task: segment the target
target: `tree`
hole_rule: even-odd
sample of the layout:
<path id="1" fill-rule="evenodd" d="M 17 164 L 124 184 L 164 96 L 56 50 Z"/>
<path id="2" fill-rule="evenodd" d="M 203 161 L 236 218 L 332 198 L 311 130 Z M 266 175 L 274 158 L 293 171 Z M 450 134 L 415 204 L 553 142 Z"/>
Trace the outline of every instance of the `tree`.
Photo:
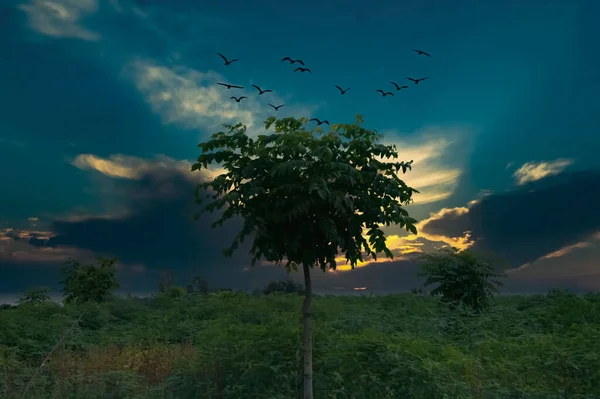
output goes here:
<path id="1" fill-rule="evenodd" d="M 205 295 L 210 292 L 210 286 L 206 280 L 199 276 L 194 276 L 191 283 L 187 284 L 186 289 L 187 294 L 198 294 Z"/>
<path id="2" fill-rule="evenodd" d="M 51 300 L 50 296 L 48 295 L 49 289 L 48 287 L 32 287 L 27 290 L 24 295 L 18 301 L 19 304 L 23 304 L 28 303 L 36 305 Z"/>
<path id="3" fill-rule="evenodd" d="M 159 282 L 159 292 L 164 293 L 168 288 L 172 286 L 174 281 L 173 274 L 171 271 L 167 270 L 162 275 Z"/>
<path id="4" fill-rule="evenodd" d="M 167 286 L 161 293 L 171 298 L 179 298 L 184 296 L 186 292 L 184 288 L 183 287 L 175 286 Z"/>
<path id="5" fill-rule="evenodd" d="M 424 261 L 421 265 L 419 276 L 426 276 L 426 281 L 423 286 L 438 284 L 429 294 L 434 295 L 441 295 L 443 301 L 456 304 L 461 302 L 478 312 L 487 308 L 494 294 L 499 293 L 498 288 L 504 284 L 496 278 L 506 277 L 506 274 L 498 274 L 494 272 L 494 266 L 491 261 L 475 254 L 470 250 L 459 250 L 455 248 L 443 248 L 436 252 L 421 255 Z"/>
<path id="6" fill-rule="evenodd" d="M 62 291 L 65 298 L 65 303 L 81 303 L 90 301 L 101 302 L 105 300 L 112 290 L 119 288 L 119 284 L 116 278 L 116 270 L 117 258 L 108 258 L 98 257 L 98 265 L 89 264 L 83 265 L 79 261 L 70 257 L 61 269 L 61 273 L 65 279 L 59 282 L 65 286 Z"/>
<path id="7" fill-rule="evenodd" d="M 263 292 L 266 295 L 273 293 L 296 294 L 305 294 L 304 287 L 300 284 L 297 283 L 290 279 L 287 280 L 275 281 L 269 283 Z"/>
<path id="8" fill-rule="evenodd" d="M 396 146 L 377 143 L 383 136 L 362 127 L 363 118 L 357 115 L 356 124 L 334 124 L 326 135 L 320 127 L 308 131 L 308 118 L 270 118 L 265 121 L 265 130 L 274 127 L 274 131 L 254 139 L 248 137 L 244 124 L 225 125 L 226 131 L 213 134 L 210 140 L 199 144 L 202 153 L 190 170 L 208 169 L 208 164 L 219 163 L 227 172 L 198 185 L 196 192 L 196 203 L 202 205 L 205 198 L 211 199 L 196 216 L 223 209 L 221 216 L 211 227 L 216 227 L 235 217 L 242 217 L 243 226 L 230 247 L 223 251 L 224 256 L 230 257 L 247 236 L 255 237 L 251 248 L 252 265 L 261 258 L 285 266 L 288 272 L 302 266 L 306 291 L 302 309 L 303 319 L 304 373 L 303 398 L 312 398 L 312 347 L 310 310 L 312 295 L 310 269 L 316 265 L 324 271 L 336 268 L 336 258 L 340 250 L 353 268 L 363 258 L 362 251 L 374 260 L 381 251 L 388 257 L 394 257 L 386 245 L 386 237 L 380 225 L 397 224 L 416 234 L 415 221 L 401 205 L 410 203 L 413 192 L 418 192 L 404 183 L 396 174 L 401 170 L 404 174 L 413 162 L 388 161 L 398 157 Z M 368 239 L 362 235 L 366 228 Z"/>

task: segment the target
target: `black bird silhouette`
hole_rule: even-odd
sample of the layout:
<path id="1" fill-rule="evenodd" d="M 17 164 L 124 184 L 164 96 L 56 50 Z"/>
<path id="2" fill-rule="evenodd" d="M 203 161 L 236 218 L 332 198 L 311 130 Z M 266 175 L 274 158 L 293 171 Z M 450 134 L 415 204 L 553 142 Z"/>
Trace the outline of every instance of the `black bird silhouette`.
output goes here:
<path id="1" fill-rule="evenodd" d="M 269 103 L 268 105 L 275 109 L 277 112 L 278 110 L 278 109 L 286 105 L 284 104 L 277 106 L 275 106 Z"/>
<path id="2" fill-rule="evenodd" d="M 263 93 L 272 92 L 272 90 L 263 90 L 259 87 L 258 86 L 253 84 L 252 86 L 255 88 L 259 91 L 259 95 L 262 95 Z"/>
<path id="3" fill-rule="evenodd" d="M 224 83 L 216 83 L 219 85 L 226 87 L 228 89 L 234 88 L 243 89 L 243 87 L 241 86 L 232 85 Z"/>
<path id="4" fill-rule="evenodd" d="M 380 90 L 376 90 L 376 91 L 381 93 L 383 97 L 388 96 L 386 95 L 390 95 L 394 96 L 395 95 L 391 92 L 384 92 L 383 90 L 379 89 Z"/>
<path id="5" fill-rule="evenodd" d="M 413 51 L 419 53 L 416 55 L 424 55 L 431 58 L 431 55 L 429 53 L 419 50 L 414 49 Z"/>
<path id="6" fill-rule="evenodd" d="M 284 57 L 286 58 L 281 59 L 281 61 L 289 61 L 290 64 L 299 63 L 304 66 L 305 66 L 304 62 L 302 60 L 298 59 L 299 60 L 294 60 L 289 57 Z"/>
<path id="7" fill-rule="evenodd" d="M 239 103 L 241 100 L 246 98 L 248 97 L 242 96 L 238 98 L 237 98 L 233 96 L 229 98 L 236 100 L 235 101 Z"/>
<path id="8" fill-rule="evenodd" d="M 301 72 L 308 72 L 312 74 L 311 70 L 309 68 L 305 68 L 299 67 L 295 69 L 294 72 L 300 71 Z"/>
<path id="9" fill-rule="evenodd" d="M 223 65 L 227 66 L 236 61 L 238 61 L 238 59 L 236 59 L 228 60 L 223 54 L 219 53 L 216 53 L 224 60 L 225 64 Z"/>
<path id="10" fill-rule="evenodd" d="M 343 89 L 339 86 L 338 85 L 334 85 L 341 93 L 343 95 L 349 90 L 351 89 L 349 88 L 345 89 L 345 90 Z"/>
<path id="11" fill-rule="evenodd" d="M 421 81 L 423 81 L 427 79 L 429 79 L 429 77 L 421 78 L 417 79 L 409 78 L 407 77 L 408 80 L 412 81 L 416 84 L 417 84 Z"/>
<path id="12" fill-rule="evenodd" d="M 324 120 L 322 121 L 316 118 L 312 118 L 314 119 L 310 119 L 309 121 L 316 121 L 318 126 L 322 125 L 324 123 L 328 125 L 329 125 L 329 122 L 326 120 Z"/>
<path id="13" fill-rule="evenodd" d="M 405 86 L 400 86 L 396 83 L 392 81 L 389 82 L 391 83 L 396 87 L 397 91 L 402 90 L 400 89 L 408 88 L 408 86 L 404 85 Z"/>

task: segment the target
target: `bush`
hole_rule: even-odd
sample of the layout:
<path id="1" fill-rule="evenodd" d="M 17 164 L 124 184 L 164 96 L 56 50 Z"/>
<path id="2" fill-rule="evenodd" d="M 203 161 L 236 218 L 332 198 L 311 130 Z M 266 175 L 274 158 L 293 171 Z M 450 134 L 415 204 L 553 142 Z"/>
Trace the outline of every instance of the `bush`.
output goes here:
<path id="1" fill-rule="evenodd" d="M 423 286 L 438 285 L 429 293 L 433 296 L 439 295 L 445 301 L 454 304 L 461 303 L 468 306 L 478 312 L 488 308 L 493 295 L 498 293 L 498 287 L 504 284 L 496 278 L 506 277 L 506 274 L 495 274 L 493 264 L 487 260 L 477 256 L 469 250 L 459 250 L 455 248 L 443 248 L 436 253 L 422 254 L 424 261 L 421 265 L 419 276 L 426 276 L 426 281 Z"/>
<path id="2" fill-rule="evenodd" d="M 263 291 L 264 294 L 267 295 L 275 293 L 288 294 L 293 294 L 304 295 L 305 290 L 303 285 L 297 283 L 290 279 L 286 280 L 283 280 L 271 282 L 267 286 Z"/>

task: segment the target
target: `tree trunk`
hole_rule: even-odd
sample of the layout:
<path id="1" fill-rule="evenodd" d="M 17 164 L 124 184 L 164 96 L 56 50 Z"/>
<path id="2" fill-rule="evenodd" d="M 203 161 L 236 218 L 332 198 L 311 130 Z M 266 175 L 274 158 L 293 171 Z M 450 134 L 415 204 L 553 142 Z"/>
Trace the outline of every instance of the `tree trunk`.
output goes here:
<path id="1" fill-rule="evenodd" d="M 312 356 L 311 318 L 310 315 L 310 310 L 312 298 L 312 287 L 310 275 L 310 267 L 304 263 L 303 267 L 305 283 L 305 297 L 302 308 L 303 320 L 303 346 L 304 352 L 303 361 L 303 399 L 313 399 L 313 379 Z"/>

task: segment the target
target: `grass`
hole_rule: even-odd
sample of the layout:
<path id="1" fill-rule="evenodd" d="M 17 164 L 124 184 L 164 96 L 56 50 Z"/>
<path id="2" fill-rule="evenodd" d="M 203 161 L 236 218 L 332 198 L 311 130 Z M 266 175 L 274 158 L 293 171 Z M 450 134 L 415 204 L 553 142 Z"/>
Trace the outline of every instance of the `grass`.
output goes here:
<path id="1" fill-rule="evenodd" d="M 160 295 L 148 300 L 113 298 L 108 303 L 61 307 L 51 302 L 0 311 L 0 398 L 19 398 L 34 375 L 40 369 L 27 394 L 27 398 L 297 398 L 301 390 L 301 334 L 300 311 L 302 298 L 297 296 L 251 296 L 240 293 L 211 296 L 188 295 L 175 299 Z M 600 338 L 600 294 L 591 294 L 581 297 L 558 292 L 550 295 L 498 298 L 488 313 L 477 315 L 452 310 L 433 298 L 409 294 L 375 297 L 316 297 L 313 303 L 314 375 L 315 397 L 320 398 L 600 398 L 600 354 L 596 348 Z M 40 364 L 78 317 L 85 313 L 79 323 L 41 368 Z"/>

